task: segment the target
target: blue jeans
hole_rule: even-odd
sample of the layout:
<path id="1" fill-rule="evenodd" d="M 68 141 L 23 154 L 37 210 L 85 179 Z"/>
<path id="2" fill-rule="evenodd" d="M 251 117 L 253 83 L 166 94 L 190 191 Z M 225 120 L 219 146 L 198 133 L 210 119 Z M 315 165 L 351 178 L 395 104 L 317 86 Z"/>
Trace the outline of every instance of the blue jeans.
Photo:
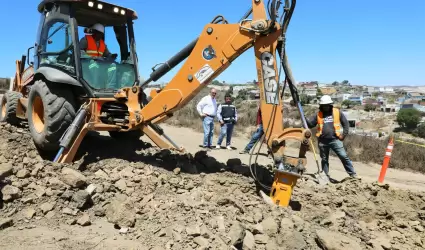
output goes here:
<path id="1" fill-rule="evenodd" d="M 329 152 L 331 148 L 337 155 L 341 161 L 346 171 L 350 176 L 356 174 L 351 161 L 346 152 L 343 145 L 343 142 L 338 139 L 333 139 L 335 140 L 320 140 L 318 144 L 319 146 L 321 160 L 322 168 L 322 169 L 328 177 L 329 175 Z"/>
<path id="2" fill-rule="evenodd" d="M 264 125 L 260 124 L 256 131 L 253 135 L 250 141 L 247 145 L 244 150 L 245 151 L 249 152 L 254 145 L 261 137 L 264 133 L 263 126 Z"/>
<path id="3" fill-rule="evenodd" d="M 221 128 L 220 134 L 217 143 L 217 145 L 221 145 L 221 144 L 223 140 L 225 135 L 226 135 L 226 146 L 230 146 L 231 144 L 231 139 L 234 126 L 234 124 L 232 123 L 226 123 L 222 125 Z"/>
<path id="4" fill-rule="evenodd" d="M 214 127 L 214 118 L 207 116 L 203 118 L 203 125 L 204 135 L 203 146 L 210 147 L 212 146 L 213 135 Z"/>

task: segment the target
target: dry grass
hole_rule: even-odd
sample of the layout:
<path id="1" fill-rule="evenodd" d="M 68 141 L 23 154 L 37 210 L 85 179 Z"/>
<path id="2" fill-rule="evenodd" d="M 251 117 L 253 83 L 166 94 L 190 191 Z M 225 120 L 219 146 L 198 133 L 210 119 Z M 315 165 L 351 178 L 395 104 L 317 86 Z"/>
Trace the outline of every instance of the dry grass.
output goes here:
<path id="1" fill-rule="evenodd" d="M 380 139 L 355 135 L 350 135 L 343 141 L 348 154 L 353 161 L 382 164 L 383 159 L 388 142 L 388 138 Z M 390 168 L 407 169 L 425 173 L 425 148 L 396 142 L 390 163 Z M 166 123 L 176 126 L 191 128 L 202 133 L 202 121 L 196 110 L 196 105 L 202 97 L 208 94 L 209 89 L 205 88 L 187 105 L 177 112 Z M 238 123 L 235 127 L 234 135 L 249 138 L 255 129 L 256 117 L 258 106 L 257 101 L 246 101 L 236 100 L 235 103 L 238 111 L 239 119 Z M 293 107 L 288 108 L 286 106 L 284 111 L 285 117 L 285 127 L 291 127 L 297 123 L 299 124 L 300 117 L 297 110 Z M 315 112 L 317 108 L 313 106 L 304 106 L 304 113 L 309 117 Z M 299 143 L 291 141 L 287 145 L 291 147 L 299 147 Z M 220 126 L 216 121 L 215 130 L 215 135 L 219 135 Z M 316 152 L 319 153 L 317 145 L 317 138 L 313 136 L 313 142 L 316 148 Z M 218 92 L 218 100 L 222 101 L 224 97 L 224 93 Z M 316 133 L 315 129 L 312 129 L 313 135 Z M 331 155 L 336 156 L 332 151 Z"/>
<path id="2" fill-rule="evenodd" d="M 352 161 L 367 163 L 371 163 L 382 164 L 388 143 L 389 139 L 388 137 L 381 139 L 356 135 L 348 135 L 344 141 L 344 146 L 348 154 Z M 418 172 L 425 173 L 425 148 L 397 142 L 395 144 L 392 154 L 389 167 L 391 168 L 407 170 L 412 170 Z M 319 150 L 317 146 L 317 139 L 314 135 L 313 140 L 317 154 L 319 154 Z M 411 140 L 410 142 L 421 144 L 422 143 Z M 337 156 L 331 150 L 330 155 Z"/>

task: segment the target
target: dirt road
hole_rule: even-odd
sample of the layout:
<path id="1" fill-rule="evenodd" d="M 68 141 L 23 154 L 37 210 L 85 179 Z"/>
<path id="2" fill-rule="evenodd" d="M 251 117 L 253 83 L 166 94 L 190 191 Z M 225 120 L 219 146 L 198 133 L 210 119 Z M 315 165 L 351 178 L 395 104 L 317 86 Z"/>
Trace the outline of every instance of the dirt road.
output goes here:
<path id="1" fill-rule="evenodd" d="M 421 191 L 425 191 L 425 175 L 394 169 L 388 169 L 385 180 L 389 184 L 394 187 Z M 175 141 L 179 146 L 183 146 L 187 150 L 193 154 L 202 149 L 198 146 L 203 142 L 203 134 L 187 128 L 181 128 L 165 125 L 161 125 L 167 135 Z M 250 156 L 239 154 L 239 151 L 245 147 L 249 140 L 248 138 L 240 138 L 237 137 L 232 140 L 233 145 L 237 150 L 231 150 L 223 149 L 217 150 L 215 149 L 208 152 L 208 154 L 214 157 L 219 161 L 225 163 L 230 159 L 239 158 L 244 164 L 248 165 Z M 377 164 L 367 164 L 359 162 L 353 162 L 354 166 L 357 172 L 362 178 L 364 181 L 373 182 L 377 181 L 380 172 L 381 166 Z M 335 157 L 330 157 L 330 173 L 331 177 L 339 181 L 347 177 L 347 175 L 339 159 Z M 312 153 L 308 153 L 307 156 L 308 161 L 306 174 L 312 174 L 317 172 L 317 166 L 314 157 Z M 271 159 L 261 154 L 258 158 L 258 164 L 271 164 Z M 288 155 L 296 156 L 296 149 L 288 148 Z M 217 143 L 218 135 L 214 135 L 213 143 Z M 263 145 L 261 152 L 266 153 L 265 147 Z M 144 136 L 142 139 L 147 141 L 151 141 Z M 377 154 L 384 154 L 384 152 L 377 152 Z M 319 162 L 320 164 L 320 157 L 317 155 Z M 253 156 L 252 162 L 254 162 L 254 158 Z"/>

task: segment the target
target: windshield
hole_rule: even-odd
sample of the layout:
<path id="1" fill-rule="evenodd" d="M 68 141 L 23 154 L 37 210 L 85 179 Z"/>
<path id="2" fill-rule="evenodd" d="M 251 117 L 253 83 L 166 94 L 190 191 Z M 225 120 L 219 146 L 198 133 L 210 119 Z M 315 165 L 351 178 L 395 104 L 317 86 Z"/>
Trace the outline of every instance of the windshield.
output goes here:
<path id="1" fill-rule="evenodd" d="M 135 69 L 136 65 L 133 60 L 133 51 L 129 43 L 127 27 L 125 25 L 117 27 L 110 26 L 104 27 L 104 36 L 93 35 L 96 31 L 91 27 L 83 27 L 79 26 L 78 30 L 79 38 L 79 42 L 81 53 L 81 62 L 83 78 L 92 88 L 98 91 L 113 91 L 120 88 L 133 86 L 136 80 L 136 74 Z"/>

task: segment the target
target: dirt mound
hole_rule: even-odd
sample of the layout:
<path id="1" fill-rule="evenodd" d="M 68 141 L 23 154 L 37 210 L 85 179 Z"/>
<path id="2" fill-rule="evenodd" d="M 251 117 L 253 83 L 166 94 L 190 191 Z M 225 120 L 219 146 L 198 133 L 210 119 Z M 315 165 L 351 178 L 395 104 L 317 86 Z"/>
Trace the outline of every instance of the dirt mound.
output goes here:
<path id="1" fill-rule="evenodd" d="M 118 234 L 125 235 L 127 239 L 143 243 L 149 249 L 233 249 L 265 249 L 423 249 L 425 245 L 425 195 L 352 180 L 323 187 L 317 186 L 308 175 L 294 189 L 292 206 L 284 208 L 266 204 L 260 197 L 256 186 L 249 174 L 249 169 L 237 162 L 220 163 L 202 152 L 195 155 L 171 153 L 165 150 L 158 150 L 148 144 L 119 145 L 110 138 L 86 138 L 75 163 L 71 164 L 58 164 L 41 159 L 26 129 L 0 124 L 0 158 L 1 202 L 0 229 L 4 235 L 13 228 L 24 230 L 47 224 L 53 228 L 61 224 L 72 225 L 77 231 L 82 227 L 91 227 L 97 220 L 106 219 Z M 261 174 L 271 180 L 266 169 Z M 69 244 L 66 249 L 73 249 Z"/>

